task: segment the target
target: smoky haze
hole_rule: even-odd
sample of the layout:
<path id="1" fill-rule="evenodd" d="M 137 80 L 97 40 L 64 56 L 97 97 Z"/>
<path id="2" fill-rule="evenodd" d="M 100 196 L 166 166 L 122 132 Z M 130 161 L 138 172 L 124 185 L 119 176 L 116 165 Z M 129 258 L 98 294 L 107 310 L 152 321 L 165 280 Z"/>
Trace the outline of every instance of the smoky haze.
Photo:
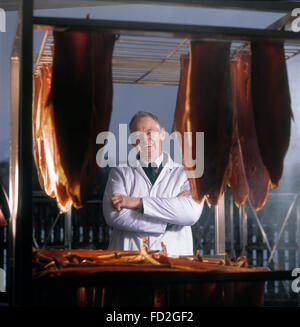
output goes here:
<path id="1" fill-rule="evenodd" d="M 299 192 L 300 188 L 300 146 L 299 148 L 300 140 L 300 94 L 299 90 L 300 84 L 300 55 L 299 55 L 287 60 L 287 64 L 289 83 L 291 98 L 291 104 L 293 112 L 294 118 L 291 124 L 291 136 L 289 148 L 285 158 L 283 175 L 278 188 L 273 191 L 275 192 L 279 192 L 283 191 L 288 192 Z M 277 131 L 280 133 L 280 130 Z"/>

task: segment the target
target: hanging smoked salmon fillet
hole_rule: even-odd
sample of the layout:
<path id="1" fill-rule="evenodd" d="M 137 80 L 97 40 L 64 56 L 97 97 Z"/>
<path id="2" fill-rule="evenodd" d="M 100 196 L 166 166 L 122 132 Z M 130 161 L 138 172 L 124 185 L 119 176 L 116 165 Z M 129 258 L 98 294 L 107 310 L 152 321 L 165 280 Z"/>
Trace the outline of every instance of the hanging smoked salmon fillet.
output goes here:
<path id="1" fill-rule="evenodd" d="M 277 187 L 283 171 L 284 158 L 288 149 L 290 137 L 291 119 L 293 117 L 291 108 L 289 88 L 286 64 L 283 44 L 279 42 L 257 42 L 251 42 L 252 62 L 252 87 L 254 116 L 258 142 L 263 161 L 270 175 L 272 187 Z"/>
<path id="2" fill-rule="evenodd" d="M 186 100 L 187 80 L 189 64 L 189 55 L 181 55 L 180 60 L 180 76 L 177 94 L 177 98 L 174 119 L 172 128 L 172 132 L 175 132 L 175 138 L 181 150 L 182 159 L 184 156 L 184 145 L 183 141 L 184 137 L 184 132 L 186 132 L 186 123 L 189 112 L 186 109 Z M 192 189 L 195 189 L 196 185 L 193 185 L 194 179 L 190 183 Z M 189 147 L 186 151 L 190 152 L 191 150 Z M 183 163 L 184 165 L 184 160 Z"/>
<path id="3" fill-rule="evenodd" d="M 38 105 L 34 104 L 33 109 L 34 139 L 35 160 L 38 165 L 38 175 L 42 177 L 41 185 L 49 196 L 56 197 L 59 207 L 62 212 L 68 211 L 72 204 L 77 208 L 82 207 L 90 192 L 98 167 L 96 161 L 96 154 L 100 147 L 96 143 L 96 136 L 101 132 L 109 128 L 110 118 L 112 107 L 112 55 L 115 36 L 107 33 L 101 33 L 78 31 L 54 31 L 54 54 L 51 80 L 50 81 L 42 77 L 42 85 L 39 97 Z M 42 69 L 44 74 L 48 70 Z"/>
<path id="4" fill-rule="evenodd" d="M 219 42 L 198 42 L 192 41 L 190 45 L 189 61 L 187 56 L 181 56 L 181 71 L 173 129 L 179 131 L 183 138 L 184 132 L 193 132 L 193 137 L 186 148 L 182 142 L 182 152 L 191 153 L 193 160 L 196 156 L 195 132 L 203 131 L 205 140 L 204 144 L 204 173 L 202 177 L 189 179 L 194 200 L 200 202 L 205 198 L 212 204 L 217 204 L 219 198 L 222 193 L 226 182 L 231 186 L 236 205 L 241 206 L 246 200 L 248 196 L 255 210 L 259 210 L 265 205 L 271 180 L 273 186 L 277 186 L 282 174 L 284 156 L 288 149 L 290 133 L 290 122 L 292 115 L 283 46 L 279 43 L 261 43 L 257 42 L 252 44 L 253 68 L 250 54 L 242 51 L 235 55 L 233 60 L 229 61 L 229 44 Z M 185 171 L 189 170 L 184 160 Z M 224 67 L 221 71 L 215 67 Z M 231 82 L 229 78 L 229 62 Z"/>
<path id="5" fill-rule="evenodd" d="M 187 79 L 189 64 L 189 59 L 188 55 L 181 55 L 180 60 L 180 77 L 177 94 L 177 100 L 176 104 L 174 121 L 172 130 L 175 131 L 179 132 L 182 137 L 185 130 L 185 124 L 188 112 L 187 112 L 185 104 L 186 104 L 186 97 Z"/>
<path id="6" fill-rule="evenodd" d="M 249 190 L 245 170 L 243 156 L 239 137 L 238 120 L 238 86 L 239 88 L 238 79 L 238 58 L 236 57 L 230 61 L 231 74 L 231 78 L 233 106 L 233 137 L 228 170 L 228 183 L 232 190 L 236 206 L 239 207 L 244 204 L 249 194 Z"/>
<path id="7" fill-rule="evenodd" d="M 7 221 L 9 221 L 10 215 L 9 202 L 8 198 L 7 193 L 4 186 L 1 181 L 1 177 L 0 179 L 0 228 L 1 226 L 5 226 L 7 225 Z"/>
<path id="8" fill-rule="evenodd" d="M 251 58 L 249 54 L 244 52 L 241 52 L 235 55 L 235 60 L 231 62 L 232 72 L 232 85 L 234 97 L 236 97 L 236 104 L 235 108 L 237 116 L 236 124 L 238 132 L 238 142 L 240 143 L 242 160 L 247 184 L 249 189 L 249 197 L 253 207 L 255 210 L 259 210 L 264 206 L 267 196 L 269 188 L 270 180 L 269 174 L 262 160 L 260 150 L 258 145 L 254 120 L 253 113 L 251 90 Z M 244 184 L 244 178 L 241 177 L 237 185 L 232 185 L 235 201 L 239 203 L 239 197 L 246 192 Z M 238 170 L 232 173 L 238 175 Z"/>
<path id="9" fill-rule="evenodd" d="M 49 153 L 53 151 L 53 147 L 46 146 L 50 141 L 52 145 L 54 134 L 52 125 L 47 129 L 47 125 L 49 113 L 49 109 L 46 105 L 48 97 L 50 92 L 52 75 L 52 68 L 50 64 L 42 64 L 38 75 L 34 76 L 33 94 L 34 96 L 33 101 L 33 115 L 32 120 L 33 142 L 34 156 L 39 182 L 41 186 L 50 197 L 55 197 L 55 186 L 54 179 L 51 180 L 49 162 Z M 49 138 L 44 134 L 49 134 Z"/>
<path id="10" fill-rule="evenodd" d="M 42 90 L 42 81 L 43 67 L 41 67 L 39 73 L 33 75 L 33 96 L 32 119 L 32 130 L 34 155 L 34 159 L 37 170 L 38 179 L 41 187 L 44 188 L 44 182 L 41 169 L 39 168 L 40 166 L 39 161 L 40 163 L 41 150 L 39 144 L 39 140 L 40 140 L 37 136 L 38 131 L 40 127 L 39 115 L 40 111 L 40 98 Z"/>
<path id="11" fill-rule="evenodd" d="M 201 41 L 191 41 L 190 46 L 189 58 L 190 58 L 187 82 L 186 99 L 186 112 L 185 130 L 192 133 L 192 158 L 196 159 L 195 132 L 204 132 L 204 174 L 199 178 L 189 178 L 193 199 L 200 203 L 205 197 L 210 204 L 216 205 L 223 192 L 227 178 L 228 165 L 232 142 L 233 128 L 233 118 L 229 55 L 230 57 L 230 42 Z"/>

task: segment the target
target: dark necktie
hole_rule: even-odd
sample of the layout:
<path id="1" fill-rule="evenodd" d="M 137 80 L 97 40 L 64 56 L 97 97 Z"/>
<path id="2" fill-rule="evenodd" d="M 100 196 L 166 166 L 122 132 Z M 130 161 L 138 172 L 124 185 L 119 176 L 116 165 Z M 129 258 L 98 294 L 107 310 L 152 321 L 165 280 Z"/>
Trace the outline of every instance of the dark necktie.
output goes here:
<path id="1" fill-rule="evenodd" d="M 159 169 L 155 163 L 154 163 L 152 167 L 151 163 L 149 163 L 148 166 L 148 170 L 151 177 L 151 179 L 150 179 L 153 185 L 158 175 L 158 173 Z"/>
<path id="2" fill-rule="evenodd" d="M 152 163 L 153 167 L 152 168 L 151 163 L 149 163 L 147 167 L 143 167 L 143 168 L 145 172 L 152 184 L 152 186 L 155 182 L 160 172 L 162 167 L 156 167 L 158 166 L 154 163 Z"/>

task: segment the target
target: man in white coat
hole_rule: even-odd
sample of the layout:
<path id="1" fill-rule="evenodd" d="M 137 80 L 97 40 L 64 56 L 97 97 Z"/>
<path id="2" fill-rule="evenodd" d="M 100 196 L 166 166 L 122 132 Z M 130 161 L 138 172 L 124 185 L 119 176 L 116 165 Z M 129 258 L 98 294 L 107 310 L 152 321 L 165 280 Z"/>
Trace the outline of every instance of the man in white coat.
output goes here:
<path id="1" fill-rule="evenodd" d="M 183 165 L 175 163 L 167 153 L 162 152 L 162 145 L 165 135 L 165 129 L 161 127 L 158 118 L 151 112 L 140 111 L 134 115 L 129 126 L 131 133 L 138 133 L 136 144 L 140 158 L 134 163 L 126 167 L 116 167 L 111 169 L 103 198 L 103 210 L 106 223 L 113 228 L 109 246 L 109 249 L 128 250 L 139 250 L 142 238 L 146 237 L 148 249 L 154 250 L 161 249 L 161 241 L 165 244 L 168 255 L 193 255 L 193 243 L 191 227 L 200 217 L 203 207 L 203 203 L 199 204 L 192 199 L 190 192 L 190 187 Z"/>

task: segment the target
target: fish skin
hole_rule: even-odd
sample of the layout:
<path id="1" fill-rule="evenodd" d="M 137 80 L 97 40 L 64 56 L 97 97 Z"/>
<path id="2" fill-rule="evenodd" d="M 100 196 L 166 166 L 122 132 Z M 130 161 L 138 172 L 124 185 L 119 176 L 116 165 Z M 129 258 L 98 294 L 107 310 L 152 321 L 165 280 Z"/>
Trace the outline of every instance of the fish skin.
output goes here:
<path id="1" fill-rule="evenodd" d="M 231 79 L 233 104 L 233 138 L 231 151 L 230 156 L 228 175 L 228 183 L 231 188 L 235 202 L 236 206 L 239 207 L 244 204 L 249 194 L 249 190 L 245 170 L 243 156 L 239 136 L 237 113 L 238 99 L 238 76 L 237 71 L 238 69 L 237 60 L 230 60 L 231 75 Z"/>
<path id="2" fill-rule="evenodd" d="M 205 198 L 211 205 L 216 205 L 224 190 L 227 179 L 228 167 L 233 135 L 233 120 L 232 99 L 230 75 L 230 42 L 198 41 L 191 41 L 190 46 L 190 60 L 188 78 L 186 106 L 189 113 L 187 122 L 190 126 L 190 131 L 195 132 L 204 132 L 204 172 L 202 176 L 193 180 L 192 196 L 195 201 L 200 202 Z M 193 146 L 193 157 L 194 159 L 196 150 Z"/>
<path id="3" fill-rule="evenodd" d="M 249 189 L 249 198 L 253 207 L 256 211 L 260 210 L 265 204 L 269 190 L 270 180 L 269 174 L 263 162 L 257 139 L 257 135 L 255 126 L 252 102 L 251 81 L 251 57 L 246 52 L 241 52 L 236 55 L 237 75 L 237 114 L 238 132 L 246 177 Z"/>
<path id="4" fill-rule="evenodd" d="M 85 32 L 72 30 L 64 32 L 54 31 L 54 42 L 53 75 L 51 91 L 51 104 L 53 107 L 54 122 L 59 154 L 63 170 L 66 176 L 69 193 L 75 206 L 81 207 L 81 202 L 79 188 L 81 168 L 85 157 L 85 152 L 88 147 L 88 133 L 91 119 L 92 97 L 92 82 L 90 74 L 90 49 L 89 34 Z"/>
<path id="5" fill-rule="evenodd" d="M 185 104 L 186 104 L 186 96 L 187 82 L 189 63 L 189 56 L 187 55 L 181 55 L 180 60 L 180 76 L 178 88 L 176 106 L 172 131 L 177 131 L 181 134 L 182 138 L 185 131 L 185 124 L 187 112 Z M 183 151 L 183 146 L 182 149 Z"/>
<path id="6" fill-rule="evenodd" d="M 0 208 L 0 226 L 4 226 L 3 227 L 7 225 L 7 223 L 3 213 L 2 212 L 1 205 Z"/>
<path id="7" fill-rule="evenodd" d="M 0 181 L 0 226 L 6 226 L 10 218 L 9 199 L 7 195 L 7 193 L 4 186 L 1 182 L 1 179 Z"/>
<path id="8" fill-rule="evenodd" d="M 112 58 L 115 36 L 110 34 L 100 34 L 91 32 L 91 51 L 92 55 L 91 59 L 92 71 L 92 84 L 93 88 L 92 92 L 93 102 L 90 126 L 90 138 L 87 151 L 88 155 L 86 155 L 81 172 L 80 177 L 81 192 L 85 195 L 87 195 L 92 187 L 99 167 L 95 164 L 96 158 L 96 153 L 105 145 L 97 144 L 95 141 L 98 134 L 109 129 L 112 107 L 113 92 L 112 73 Z"/>
<path id="9" fill-rule="evenodd" d="M 42 84 L 42 79 L 40 71 L 37 75 L 33 75 L 33 88 L 32 111 L 32 137 L 33 141 L 34 159 L 35 164 L 37 171 L 38 180 L 40 185 L 43 190 L 44 188 L 44 181 L 41 170 L 40 165 L 40 160 L 41 152 L 37 134 L 39 126 L 39 124 L 38 119 L 39 119 L 38 115 L 40 103 L 39 102 L 41 92 Z"/>
<path id="10" fill-rule="evenodd" d="M 59 152 L 63 169 L 66 175 L 68 186 L 68 191 L 76 208 L 80 208 L 87 197 L 95 175 L 98 169 L 96 161 L 96 154 L 98 147 L 95 142 L 97 134 L 108 129 L 112 107 L 112 75 L 111 62 L 115 36 L 111 34 L 79 31 L 54 32 L 55 46 L 55 53 L 53 63 L 53 81 L 51 92 L 51 98 L 54 108 L 54 118 Z"/>
<path id="11" fill-rule="evenodd" d="M 184 140 L 184 133 L 190 131 L 188 122 L 189 120 L 189 110 L 187 110 L 186 102 L 187 92 L 187 83 L 189 67 L 189 55 L 181 55 L 180 60 L 180 76 L 177 94 L 177 98 L 173 124 L 172 129 L 173 132 L 180 132 L 180 139 L 178 139 L 181 150 L 182 157 L 185 170 L 188 169 L 184 161 L 185 150 L 190 153 L 191 149 L 189 148 L 185 148 L 183 140 Z M 188 178 L 191 189 L 191 194 L 195 201 L 200 202 L 204 199 L 198 199 L 197 192 L 197 186 L 195 178 Z"/>
<path id="12" fill-rule="evenodd" d="M 46 194 L 53 198 L 55 195 L 55 187 L 53 182 L 50 178 L 49 165 L 46 156 L 45 148 L 52 149 L 52 136 L 48 140 L 46 136 L 51 128 L 51 123 L 49 127 L 49 111 L 46 105 L 50 91 L 52 75 L 52 68 L 50 64 L 43 63 L 40 68 L 39 74 L 34 79 L 34 90 L 32 120 L 33 140 L 34 158 L 37 169 L 37 174 L 41 188 L 45 190 Z M 50 142 L 51 146 L 48 146 Z"/>
<path id="13" fill-rule="evenodd" d="M 285 156 L 289 147 L 292 113 L 287 71 L 283 43 L 269 41 L 265 42 L 257 41 L 251 43 L 252 63 L 252 88 L 254 117 L 257 134 L 257 138 L 263 161 L 270 175 L 272 187 L 277 187 L 282 176 Z"/>
<path id="14" fill-rule="evenodd" d="M 33 128 L 35 159 L 41 186 L 49 196 L 56 197 L 60 212 L 66 212 L 70 209 L 72 204 L 77 208 L 81 208 L 89 195 L 98 169 L 96 158 L 97 151 L 102 145 L 96 145 L 96 136 L 101 132 L 109 128 L 110 117 L 112 109 L 112 55 L 115 39 L 115 35 L 108 33 L 100 33 L 75 30 L 67 31 L 54 31 L 54 48 L 53 67 L 42 67 L 41 72 L 42 85 L 38 95 L 34 93 L 33 102 Z M 55 179 L 49 175 L 54 171 Z M 36 126 L 37 120 L 41 126 Z M 35 85 L 39 86 L 37 81 Z"/>

